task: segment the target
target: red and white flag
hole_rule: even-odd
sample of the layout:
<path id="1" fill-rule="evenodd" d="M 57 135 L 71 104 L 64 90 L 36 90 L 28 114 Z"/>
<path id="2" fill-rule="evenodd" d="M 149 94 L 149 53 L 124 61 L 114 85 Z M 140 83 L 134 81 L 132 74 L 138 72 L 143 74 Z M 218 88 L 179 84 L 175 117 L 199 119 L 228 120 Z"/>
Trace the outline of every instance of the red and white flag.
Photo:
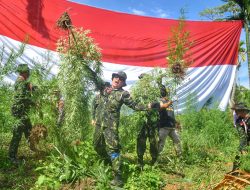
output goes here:
<path id="1" fill-rule="evenodd" d="M 56 27 L 56 20 L 61 16 L 63 12 L 67 11 L 72 19 L 74 26 L 91 30 L 90 36 L 94 38 L 96 43 L 102 48 L 103 74 L 104 80 L 110 80 L 112 72 L 125 71 L 128 76 L 127 84 L 128 88 L 137 80 L 139 75 L 142 73 L 151 71 L 155 67 L 166 67 L 166 62 L 168 43 L 168 38 L 172 35 L 171 30 L 174 26 L 178 26 L 179 20 L 154 18 L 115 12 L 88 6 L 64 0 L 10 0 L 6 1 L 0 0 L 0 34 L 1 44 L 7 49 L 17 49 L 27 36 L 30 38 L 24 52 L 18 62 L 24 62 L 29 63 L 32 67 L 32 60 L 43 60 L 50 50 L 49 56 L 51 63 L 55 65 L 52 71 L 56 75 L 59 57 L 56 51 L 56 42 L 63 33 L 63 32 Z M 242 21 L 220 21 L 216 22 L 202 21 L 185 21 L 185 28 L 189 33 L 189 40 L 193 42 L 187 53 L 191 54 L 192 63 L 189 65 L 186 78 L 177 90 L 177 94 L 179 98 L 178 105 L 178 111 L 183 111 L 190 96 L 194 95 L 199 110 L 207 101 L 212 101 L 213 104 L 224 110 L 227 106 L 234 81 L 238 56 L 238 47 L 242 25 Z M 15 75 L 10 75 L 9 80 L 15 80 Z M 8 57 L 5 54 L 3 58 Z"/>

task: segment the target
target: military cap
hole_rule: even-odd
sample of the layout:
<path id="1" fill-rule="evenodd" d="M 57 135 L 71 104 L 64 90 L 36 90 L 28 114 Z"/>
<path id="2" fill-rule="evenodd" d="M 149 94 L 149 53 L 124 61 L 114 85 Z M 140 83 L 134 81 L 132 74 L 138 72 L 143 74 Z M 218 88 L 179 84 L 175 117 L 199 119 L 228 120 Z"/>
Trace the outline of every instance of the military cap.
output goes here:
<path id="1" fill-rule="evenodd" d="M 126 82 L 127 76 L 125 72 L 121 71 L 120 71 L 116 73 L 113 73 L 112 76 L 112 81 L 113 79 L 113 78 L 118 76 L 120 79 L 124 80 L 124 86 L 126 86 Z"/>
<path id="2" fill-rule="evenodd" d="M 27 64 L 19 64 L 17 68 L 17 72 L 19 73 L 23 73 L 31 71 L 30 70 L 30 69 Z"/>
<path id="3" fill-rule="evenodd" d="M 250 111 L 250 109 L 246 106 L 247 105 L 241 102 L 236 104 L 230 109 L 235 110 L 243 110 Z"/>

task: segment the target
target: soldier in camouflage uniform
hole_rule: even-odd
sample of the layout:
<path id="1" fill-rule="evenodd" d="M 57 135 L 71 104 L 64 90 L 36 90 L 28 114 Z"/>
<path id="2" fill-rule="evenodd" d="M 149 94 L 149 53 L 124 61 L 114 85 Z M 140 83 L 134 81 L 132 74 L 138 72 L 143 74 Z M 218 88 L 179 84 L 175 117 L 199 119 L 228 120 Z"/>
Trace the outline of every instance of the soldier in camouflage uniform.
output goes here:
<path id="1" fill-rule="evenodd" d="M 18 123 L 14 126 L 12 139 L 10 143 L 9 150 L 9 157 L 11 162 L 14 163 L 18 163 L 17 155 L 18 149 L 19 144 L 22 137 L 23 132 L 24 134 L 26 139 L 29 140 L 30 133 L 32 126 L 29 118 L 28 115 L 29 110 L 32 104 L 31 97 L 32 86 L 27 80 L 29 77 L 29 72 L 30 72 L 29 68 L 27 64 L 20 64 L 17 68 L 17 73 L 18 71 L 19 75 L 15 83 L 15 87 L 14 100 L 12 107 L 12 114 L 18 121 Z"/>
<path id="2" fill-rule="evenodd" d="M 146 150 L 146 144 L 147 138 L 149 139 L 150 147 L 150 154 L 152 158 L 151 162 L 152 166 L 156 161 L 158 156 L 158 151 L 157 132 L 157 127 L 158 115 L 158 111 L 156 110 L 150 110 L 146 112 L 146 119 L 142 125 L 142 127 L 139 132 L 137 136 L 137 149 L 138 163 L 141 169 L 143 169 L 144 164 L 143 159 L 144 154 Z M 141 79 L 146 75 L 143 73 L 137 78 Z"/>
<path id="3" fill-rule="evenodd" d="M 243 154 L 246 152 L 247 146 L 249 146 L 250 144 L 250 116 L 249 112 L 250 110 L 247 106 L 242 103 L 238 103 L 231 109 L 235 110 L 235 112 L 237 116 L 236 124 L 236 128 L 238 132 L 240 141 L 238 150 L 240 154 Z M 233 167 L 233 170 L 235 170 L 239 168 L 240 162 L 240 156 L 239 154 L 237 155 L 236 155 Z"/>
<path id="4" fill-rule="evenodd" d="M 95 127 L 94 135 L 93 139 L 93 143 L 95 151 L 97 152 L 100 157 L 104 160 L 104 164 L 109 165 L 111 165 L 111 161 L 110 157 L 107 152 L 106 147 L 103 131 L 104 117 L 103 119 L 104 108 L 107 101 L 107 97 L 110 92 L 111 88 L 111 84 L 109 82 L 105 82 L 103 87 L 100 91 L 100 93 L 96 95 L 93 101 L 92 108 L 92 125 L 96 126 Z"/>
<path id="5" fill-rule="evenodd" d="M 112 90 L 108 96 L 107 101 L 105 105 L 103 119 L 103 123 L 104 137 L 106 145 L 107 153 L 109 154 L 112 164 L 112 168 L 114 172 L 114 178 L 110 184 L 117 186 L 122 186 L 123 182 L 121 176 L 121 168 L 120 151 L 121 147 L 119 141 L 118 127 L 119 127 L 120 114 L 121 106 L 124 104 L 133 109 L 139 111 L 145 111 L 155 107 L 158 108 L 165 106 L 161 102 L 157 102 L 152 105 L 150 104 L 146 106 L 138 103 L 132 99 L 129 92 L 124 90 L 123 87 L 126 86 L 126 81 L 127 77 L 126 73 L 121 71 L 122 72 L 114 73 L 112 75 Z"/>
<path id="6" fill-rule="evenodd" d="M 123 87 L 126 86 L 126 82 L 127 76 L 125 72 L 112 73 L 112 92 L 108 95 L 108 99 L 105 107 L 104 118 L 104 136 L 106 143 L 107 147 L 107 151 L 109 155 L 112 162 L 112 168 L 114 172 L 114 178 L 110 184 L 117 186 L 122 186 L 123 182 L 121 176 L 121 168 L 120 151 L 121 147 L 119 141 L 118 127 L 119 127 L 120 114 L 121 106 L 124 104 L 131 108 L 135 110 L 148 110 L 147 106 L 139 104 L 132 99 L 129 92 L 124 90 Z"/>

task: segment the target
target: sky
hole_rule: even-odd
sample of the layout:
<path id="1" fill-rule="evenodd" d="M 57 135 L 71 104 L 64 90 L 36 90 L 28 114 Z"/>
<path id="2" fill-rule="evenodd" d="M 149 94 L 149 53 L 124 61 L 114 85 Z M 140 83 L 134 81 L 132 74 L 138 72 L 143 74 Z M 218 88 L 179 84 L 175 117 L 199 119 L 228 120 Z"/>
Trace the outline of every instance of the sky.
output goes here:
<path id="1" fill-rule="evenodd" d="M 186 20 L 194 20 L 198 21 L 207 20 L 206 18 L 200 17 L 199 13 L 205 9 L 216 7 L 225 3 L 221 0 L 205 0 L 207 1 L 201 0 L 146 0 L 142 1 L 134 0 L 71 0 L 71 1 L 82 4 L 113 11 L 132 14 L 144 16 L 156 17 L 157 18 L 178 19 L 180 16 L 180 10 L 184 8 Z M 237 84 L 244 86 L 249 88 L 248 75 L 248 69 L 247 62 L 244 62 L 238 71 Z M 245 34 L 242 29 L 241 40 L 245 42 Z"/>

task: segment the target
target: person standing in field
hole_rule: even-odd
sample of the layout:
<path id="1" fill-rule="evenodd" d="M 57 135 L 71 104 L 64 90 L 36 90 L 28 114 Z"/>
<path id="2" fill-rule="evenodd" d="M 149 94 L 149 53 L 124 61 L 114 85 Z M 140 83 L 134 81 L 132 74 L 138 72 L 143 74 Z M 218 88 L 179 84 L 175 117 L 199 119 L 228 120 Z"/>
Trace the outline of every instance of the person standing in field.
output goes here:
<path id="1" fill-rule="evenodd" d="M 164 107 L 164 104 L 161 102 L 156 102 L 153 104 L 144 105 L 134 101 L 129 92 L 123 89 L 126 85 L 126 81 L 127 77 L 126 73 L 122 71 L 112 74 L 112 91 L 108 95 L 107 101 L 105 105 L 103 116 L 104 128 L 103 127 L 104 133 L 104 137 L 106 145 L 107 152 L 111 160 L 112 169 L 114 174 L 114 178 L 111 182 L 111 185 L 118 186 L 123 186 L 121 163 L 122 163 L 120 154 L 121 148 L 119 137 L 119 130 L 118 132 L 120 117 L 120 111 L 123 104 L 137 111 L 145 111 L 157 108 Z"/>
<path id="2" fill-rule="evenodd" d="M 149 139 L 150 147 L 150 154 L 152 159 L 151 161 L 151 165 L 152 165 L 156 162 L 158 155 L 158 150 L 157 133 L 157 129 L 158 111 L 156 110 L 150 110 L 146 112 L 145 113 L 146 118 L 143 121 L 143 123 L 139 132 L 137 136 L 137 145 L 136 143 L 137 151 L 138 163 L 141 170 L 143 170 L 144 164 L 144 159 L 143 161 L 144 154 L 146 150 L 146 143 L 147 139 Z M 137 78 L 141 79 L 147 74 L 143 73 Z"/>
<path id="3" fill-rule="evenodd" d="M 16 164 L 20 163 L 17 157 L 18 149 L 21 140 L 23 132 L 25 136 L 29 143 L 29 138 L 32 127 L 28 114 L 30 108 L 33 104 L 32 100 L 31 99 L 31 93 L 33 88 L 31 83 L 27 82 L 30 75 L 30 70 L 27 64 L 20 64 L 17 68 L 17 73 L 18 71 L 19 75 L 15 83 L 14 90 L 14 99 L 13 104 L 11 109 L 12 113 L 12 115 L 16 118 L 18 122 L 17 123 L 14 127 L 13 130 L 13 134 L 9 147 L 9 158 L 12 163 Z"/>
<path id="4" fill-rule="evenodd" d="M 162 83 L 162 81 L 159 81 L 158 84 L 160 90 L 161 98 L 160 100 L 167 106 L 163 109 L 160 109 L 159 112 L 158 132 L 159 138 L 159 143 L 158 141 L 159 149 L 159 155 L 163 150 L 165 145 L 166 139 L 169 136 L 173 142 L 174 146 L 177 156 L 181 156 L 182 153 L 181 144 L 180 138 L 177 130 L 176 129 L 177 123 L 175 117 L 173 105 L 174 100 L 170 100 L 169 97 L 169 93 L 166 88 Z"/>
<path id="5" fill-rule="evenodd" d="M 239 135 L 239 145 L 238 150 L 239 152 L 240 153 L 235 156 L 235 160 L 233 166 L 233 171 L 239 168 L 240 164 L 240 155 L 245 154 L 247 150 L 247 148 L 250 144 L 250 110 L 246 105 L 242 103 L 239 103 L 230 109 L 234 110 L 237 116 L 237 119 L 235 124 Z"/>

